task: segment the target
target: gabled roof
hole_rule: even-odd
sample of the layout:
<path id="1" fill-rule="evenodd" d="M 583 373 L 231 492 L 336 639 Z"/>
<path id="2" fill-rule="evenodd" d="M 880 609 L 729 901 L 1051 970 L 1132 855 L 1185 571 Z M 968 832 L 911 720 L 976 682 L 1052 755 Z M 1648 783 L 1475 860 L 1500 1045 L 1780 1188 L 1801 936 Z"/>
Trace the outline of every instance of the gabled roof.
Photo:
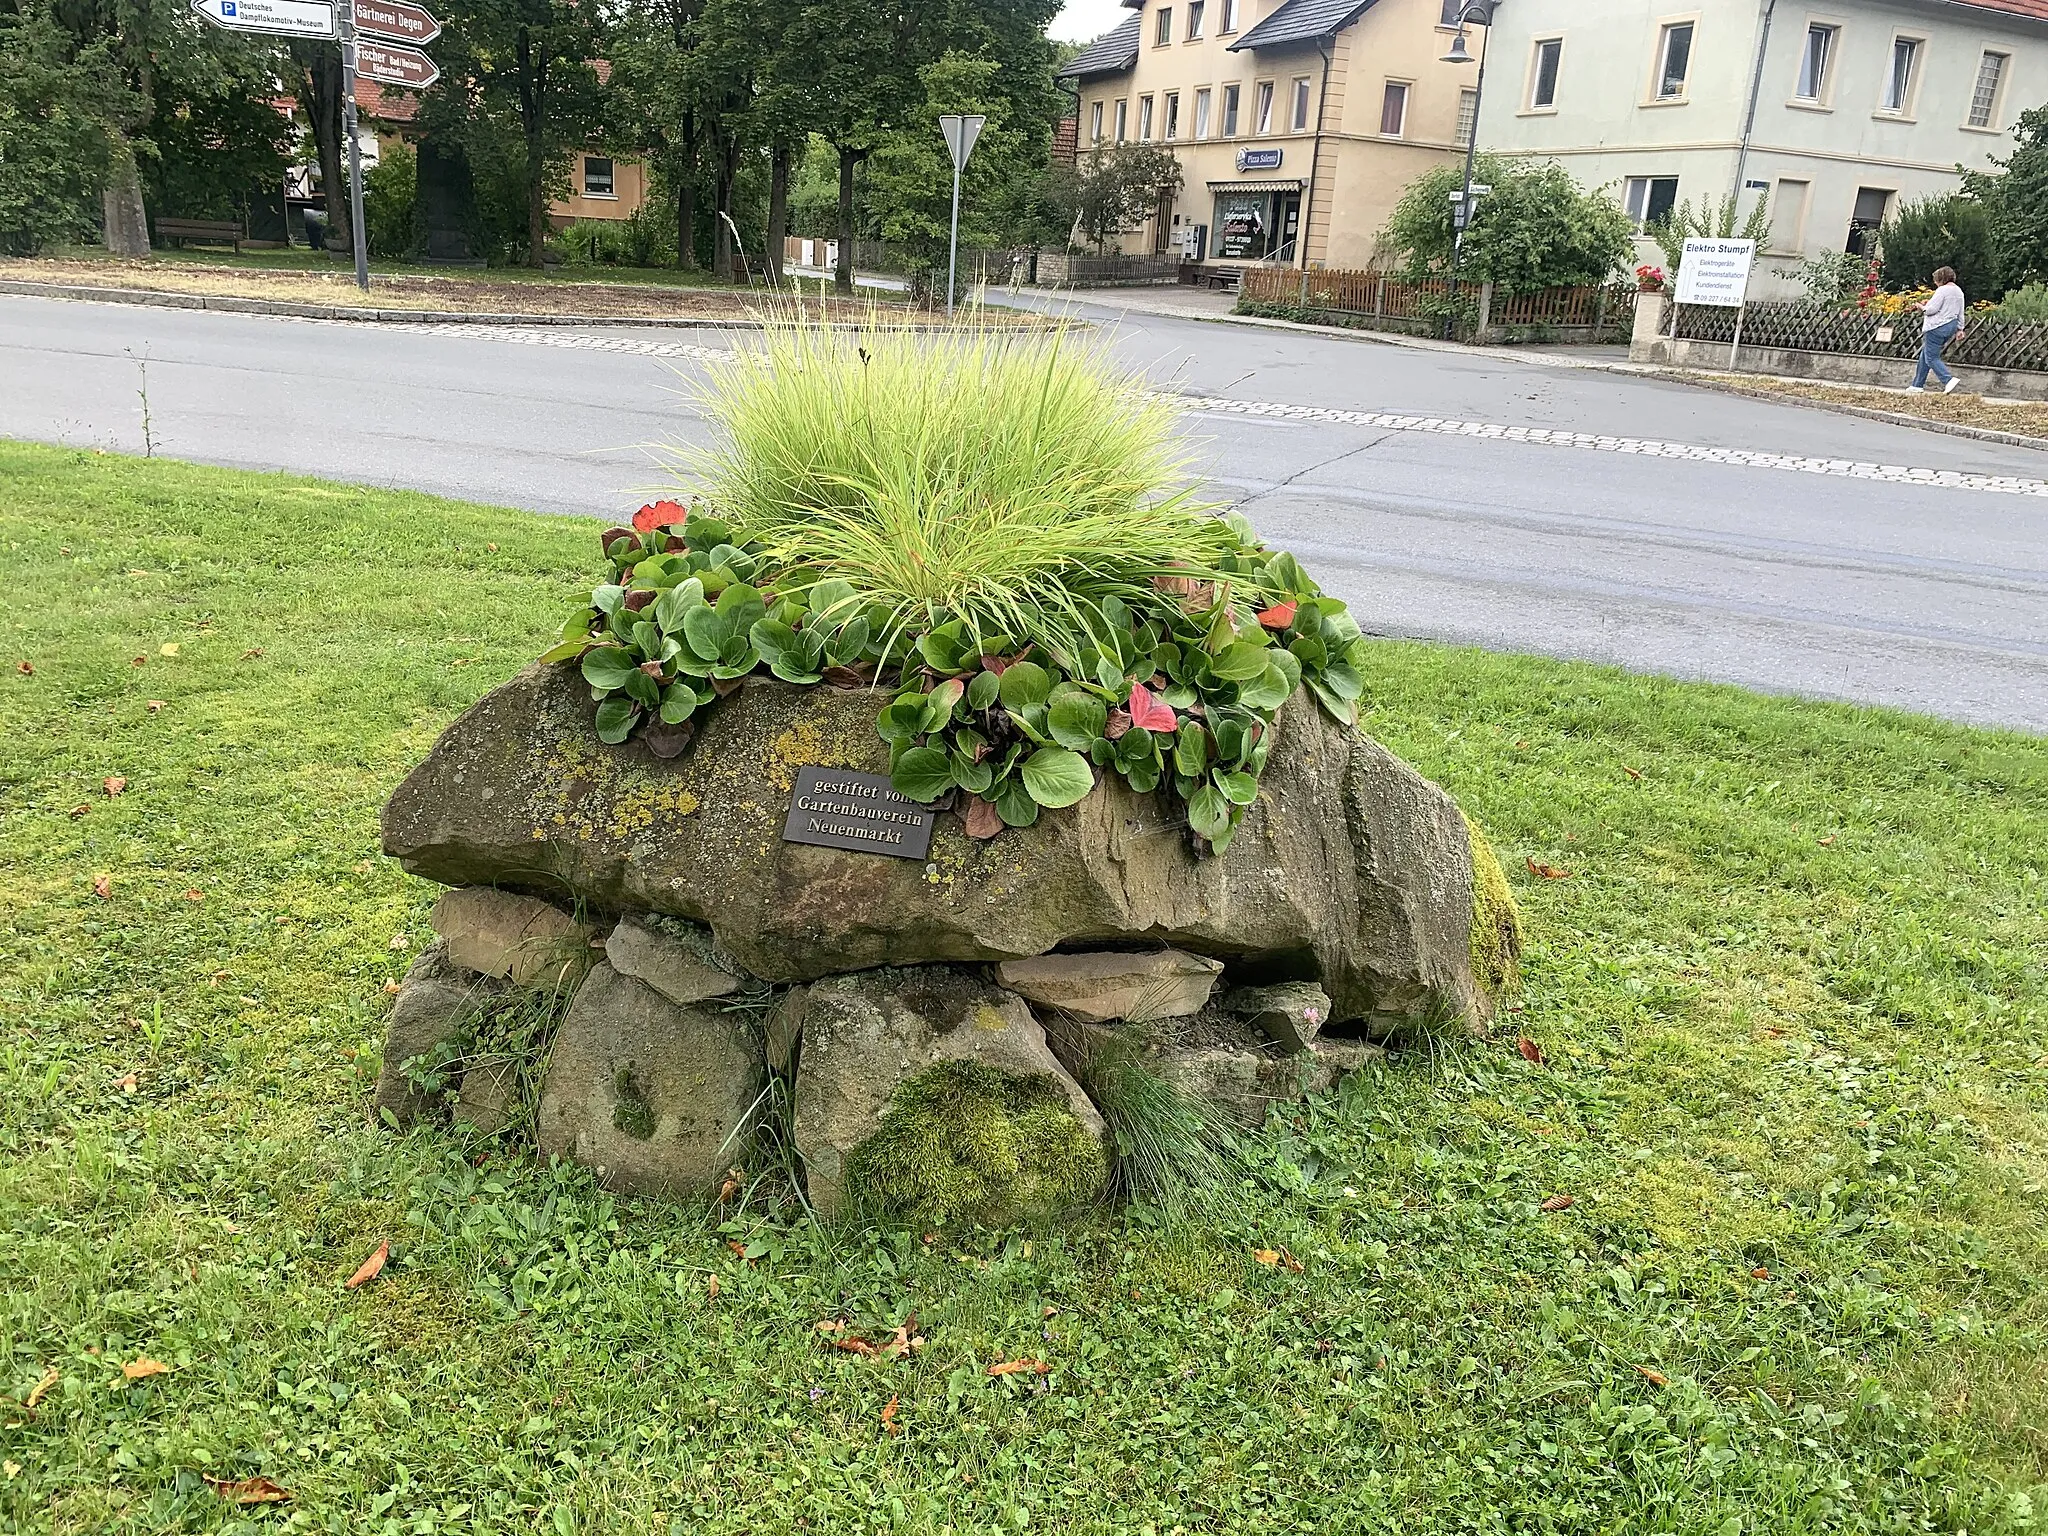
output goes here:
<path id="1" fill-rule="evenodd" d="M 2048 0 L 1951 0 L 1952 3 L 1966 9 L 1991 11 L 2024 18 L 2048 21 Z"/>
<path id="2" fill-rule="evenodd" d="M 1083 50 L 1060 72 L 1061 78 L 1082 79 L 1124 72 L 1134 67 L 1138 57 L 1141 16 L 1134 14 Z"/>
<path id="3" fill-rule="evenodd" d="M 1229 45 L 1229 52 L 1307 42 L 1333 35 L 1347 27 L 1374 4 L 1376 0 L 1285 0 L 1278 10 L 1255 25 Z"/>

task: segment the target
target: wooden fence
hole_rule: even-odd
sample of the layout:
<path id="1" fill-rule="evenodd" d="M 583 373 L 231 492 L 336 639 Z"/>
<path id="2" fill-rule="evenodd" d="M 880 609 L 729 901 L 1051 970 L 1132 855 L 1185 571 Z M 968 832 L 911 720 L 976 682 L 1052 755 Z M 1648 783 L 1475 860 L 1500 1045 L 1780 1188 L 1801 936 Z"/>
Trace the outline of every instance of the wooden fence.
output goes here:
<path id="1" fill-rule="evenodd" d="M 1743 308 L 1743 345 L 1867 357 L 1912 359 L 1920 348 L 1922 328 L 1920 314 L 1912 311 L 1889 317 L 1859 309 L 1797 301 L 1756 301 Z M 2048 321 L 2013 320 L 1987 313 L 1969 316 L 1962 336 L 1945 350 L 1949 364 L 2027 371 L 2048 371 Z M 1676 339 L 1733 343 L 1737 311 L 1727 306 L 1674 305 L 1673 335 Z"/>
<path id="2" fill-rule="evenodd" d="M 1414 330 L 1432 327 L 1451 296 L 1451 285 L 1445 278 L 1411 282 L 1394 274 L 1356 270 L 1309 270 L 1251 267 L 1242 276 L 1241 301 L 1327 313 L 1346 322 L 1376 328 Z M 1462 288 L 1473 308 L 1460 329 L 1475 340 L 1497 339 L 1520 332 L 1526 337 L 1551 332 L 1560 340 L 1601 340 L 1626 334 L 1633 321 L 1636 293 L 1632 284 L 1548 289 L 1530 293 L 1505 294 L 1484 283 Z"/>

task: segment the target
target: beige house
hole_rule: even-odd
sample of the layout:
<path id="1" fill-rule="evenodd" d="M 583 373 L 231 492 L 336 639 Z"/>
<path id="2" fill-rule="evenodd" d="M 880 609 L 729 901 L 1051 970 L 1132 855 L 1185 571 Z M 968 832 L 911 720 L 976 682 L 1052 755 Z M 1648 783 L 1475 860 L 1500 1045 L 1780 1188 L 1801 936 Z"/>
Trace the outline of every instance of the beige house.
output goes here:
<path id="1" fill-rule="evenodd" d="M 1490 33 L 1479 137 L 1480 150 L 1557 160 L 1585 186 L 1610 188 L 1641 228 L 1686 199 L 1697 207 L 1738 195 L 1742 214 L 1766 202 L 1771 231 L 1750 290 L 1758 298 L 1797 293 L 1796 271 L 1808 256 L 1867 248 L 1871 235 L 1903 202 L 1957 190 L 1959 165 L 1985 170 L 2013 149 L 2013 124 L 2022 111 L 2048 101 L 2048 0 L 1501 0 Z"/>
<path id="2" fill-rule="evenodd" d="M 558 229 L 575 220 L 622 220 L 630 218 L 647 200 L 646 170 L 640 162 L 595 152 L 584 152 L 572 157 L 570 195 L 552 202 L 548 211 L 551 224 Z"/>
<path id="3" fill-rule="evenodd" d="M 1369 266 L 1379 233 L 1404 188 L 1430 167 L 1462 155 L 1476 113 L 1473 70 L 1440 62 L 1454 32 L 1459 0 L 1124 0 L 1136 13 L 1074 59 L 1065 72 L 1078 97 L 1078 153 L 1125 139 L 1171 148 L 1183 169 L 1183 190 L 1120 242 L 1126 254 L 1179 252 L 1187 259 L 1237 267 L 1253 263 L 1340 268 Z"/>

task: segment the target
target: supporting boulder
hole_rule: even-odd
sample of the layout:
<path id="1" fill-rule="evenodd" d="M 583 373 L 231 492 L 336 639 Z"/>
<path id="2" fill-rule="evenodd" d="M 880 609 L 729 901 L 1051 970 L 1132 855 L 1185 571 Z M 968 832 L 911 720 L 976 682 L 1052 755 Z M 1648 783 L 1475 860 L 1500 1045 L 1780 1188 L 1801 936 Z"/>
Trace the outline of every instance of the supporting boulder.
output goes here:
<path id="1" fill-rule="evenodd" d="M 381 1067 L 373 1105 L 378 1116 L 388 1115 L 400 1130 L 409 1128 L 434 1108 L 435 1096 L 424 1092 L 415 1080 L 420 1065 L 431 1063 L 472 1033 L 479 1019 L 510 997 L 513 989 L 505 981 L 481 975 L 451 961 L 446 943 L 437 943 L 420 953 L 401 984 L 387 1024 Z"/>
<path id="2" fill-rule="evenodd" d="M 672 1196 L 713 1194 L 744 1153 L 752 1116 L 759 1111 L 767 1077 L 760 1044 L 730 1011 L 677 1005 L 646 983 L 621 974 L 609 963 L 596 966 L 578 991 L 556 1035 L 538 1116 L 538 1139 L 542 1153 L 566 1156 L 595 1169 L 605 1187 L 629 1193 Z"/>

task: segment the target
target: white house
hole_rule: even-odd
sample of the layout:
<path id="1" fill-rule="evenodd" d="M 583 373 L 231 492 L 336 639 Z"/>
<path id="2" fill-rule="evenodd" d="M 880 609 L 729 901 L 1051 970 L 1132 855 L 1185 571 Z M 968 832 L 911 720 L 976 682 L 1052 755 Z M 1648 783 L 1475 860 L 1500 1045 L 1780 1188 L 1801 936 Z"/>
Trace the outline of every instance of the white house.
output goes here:
<path id="1" fill-rule="evenodd" d="M 1808 255 L 1855 248 L 1903 202 L 1957 189 L 1957 166 L 1984 168 L 2011 149 L 2018 114 L 2048 101 L 2048 0 L 1499 0 L 1483 43 L 1487 62 L 1477 137 L 1482 151 L 1556 159 L 1585 186 L 1609 185 L 1641 226 L 1684 200 L 1715 205 L 1734 192 L 1744 213 L 1766 199 L 1772 228 L 1752 290 L 1759 297 L 1793 290 L 1791 275 Z"/>

